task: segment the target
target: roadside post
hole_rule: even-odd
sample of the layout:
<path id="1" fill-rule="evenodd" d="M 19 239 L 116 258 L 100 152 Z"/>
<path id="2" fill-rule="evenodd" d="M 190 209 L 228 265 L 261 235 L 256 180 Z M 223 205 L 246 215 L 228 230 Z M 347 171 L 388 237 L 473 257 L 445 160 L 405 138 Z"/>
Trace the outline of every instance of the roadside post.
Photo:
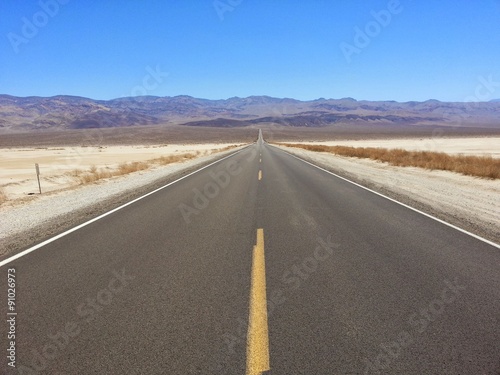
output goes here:
<path id="1" fill-rule="evenodd" d="M 42 194 L 40 182 L 40 176 L 39 178 L 40 174 L 39 165 L 38 163 L 35 163 L 35 166 L 37 177 L 39 189 L 39 193 Z"/>

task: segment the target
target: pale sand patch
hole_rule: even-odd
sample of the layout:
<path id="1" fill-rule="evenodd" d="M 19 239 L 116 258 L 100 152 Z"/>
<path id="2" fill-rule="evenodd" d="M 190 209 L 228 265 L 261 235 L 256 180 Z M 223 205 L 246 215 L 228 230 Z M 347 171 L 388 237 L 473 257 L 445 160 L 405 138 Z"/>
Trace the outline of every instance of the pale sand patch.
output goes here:
<path id="1" fill-rule="evenodd" d="M 293 144 L 318 144 L 330 146 L 372 147 L 379 148 L 394 149 L 398 148 L 410 151 L 424 151 L 441 152 L 451 154 L 476 155 L 483 156 L 491 156 L 496 158 L 500 158 L 500 137 L 443 138 L 439 137 L 434 138 L 392 139 L 364 140 L 349 140 L 327 141 L 295 142 L 286 142 Z"/>
<path id="2" fill-rule="evenodd" d="M 199 156 L 207 155 L 235 144 L 220 144 L 191 144 L 116 146 L 94 147 L 63 147 L 41 148 L 16 148 L 0 149 L 0 187 L 6 195 L 9 200 L 15 200 L 39 191 L 35 170 L 35 163 L 39 163 L 42 192 L 47 193 L 69 188 L 79 184 L 76 178 L 70 174 L 76 170 L 88 171 L 92 165 L 100 169 L 115 170 L 121 163 L 138 162 L 144 162 L 164 156 L 177 155 L 187 153 L 195 153 Z"/>
<path id="3" fill-rule="evenodd" d="M 445 220 L 496 242 L 500 243 L 500 180 L 490 180 L 477 178 L 446 171 L 431 171 L 419 168 L 409 167 L 397 167 L 384 163 L 366 159 L 338 156 L 330 153 L 316 152 L 295 148 L 279 146 L 289 152 L 323 167 L 378 191 L 390 195 L 403 202 L 437 216 Z"/>

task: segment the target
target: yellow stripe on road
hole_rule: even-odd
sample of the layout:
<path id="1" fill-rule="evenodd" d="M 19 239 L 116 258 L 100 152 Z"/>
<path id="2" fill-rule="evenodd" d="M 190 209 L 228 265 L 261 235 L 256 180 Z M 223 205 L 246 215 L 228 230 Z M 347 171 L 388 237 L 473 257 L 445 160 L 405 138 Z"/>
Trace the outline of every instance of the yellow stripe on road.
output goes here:
<path id="1" fill-rule="evenodd" d="M 260 169 L 258 175 L 258 180 L 261 180 L 262 178 L 262 172 Z"/>
<path id="2" fill-rule="evenodd" d="M 247 354 L 246 375 L 260 375 L 265 371 L 270 371 L 269 346 L 267 310 L 266 287 L 264 244 L 264 233 L 262 228 L 257 229 L 257 243 L 253 249 L 253 256 L 251 280 L 250 307 L 249 323 L 247 337 Z"/>

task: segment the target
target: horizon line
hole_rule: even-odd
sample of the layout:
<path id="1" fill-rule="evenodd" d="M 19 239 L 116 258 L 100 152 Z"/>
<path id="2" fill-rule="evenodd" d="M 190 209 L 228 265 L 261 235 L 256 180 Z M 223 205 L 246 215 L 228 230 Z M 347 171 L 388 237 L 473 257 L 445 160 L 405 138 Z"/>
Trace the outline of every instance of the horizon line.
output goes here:
<path id="1" fill-rule="evenodd" d="M 48 96 L 32 95 L 24 96 L 20 96 L 2 93 L 0 93 L 0 97 L 5 96 L 16 98 L 28 99 L 29 98 L 35 98 L 48 99 L 60 97 L 70 97 L 84 99 L 88 99 L 94 101 L 102 101 L 107 102 L 115 100 L 126 99 L 157 98 L 173 98 L 186 97 L 194 99 L 210 101 L 227 101 L 233 99 L 268 98 L 282 100 L 291 100 L 301 102 L 328 101 L 345 101 L 368 102 L 381 102 L 410 103 L 424 103 L 429 102 L 452 103 L 491 103 L 500 102 L 500 98 L 492 99 L 488 101 L 445 101 L 437 99 L 416 100 L 402 101 L 391 99 L 380 99 L 376 100 L 360 99 L 356 99 L 351 97 L 333 98 L 328 98 L 320 97 L 315 99 L 305 100 L 287 97 L 276 97 L 268 95 L 252 95 L 244 97 L 234 96 L 226 98 L 212 99 L 205 98 L 184 94 L 169 96 L 146 95 L 130 96 L 117 97 L 109 99 L 97 99 L 90 97 L 67 94 L 60 94 Z"/>

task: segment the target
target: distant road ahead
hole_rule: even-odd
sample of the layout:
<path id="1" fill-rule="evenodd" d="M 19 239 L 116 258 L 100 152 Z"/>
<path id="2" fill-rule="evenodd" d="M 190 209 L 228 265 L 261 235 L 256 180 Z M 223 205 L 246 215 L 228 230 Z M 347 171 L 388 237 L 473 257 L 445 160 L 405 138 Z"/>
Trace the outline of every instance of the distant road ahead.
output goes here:
<path id="1" fill-rule="evenodd" d="M 5 362 L 7 322 L 2 323 L 2 373 L 95 374 L 251 374 L 271 369 L 265 374 L 500 374 L 500 253 L 499 249 L 323 171 L 259 140 L 256 144 L 2 266 L 0 283 L 2 314 L 7 317 L 7 269 L 16 268 L 16 363 L 18 371 L 11 371 Z"/>

